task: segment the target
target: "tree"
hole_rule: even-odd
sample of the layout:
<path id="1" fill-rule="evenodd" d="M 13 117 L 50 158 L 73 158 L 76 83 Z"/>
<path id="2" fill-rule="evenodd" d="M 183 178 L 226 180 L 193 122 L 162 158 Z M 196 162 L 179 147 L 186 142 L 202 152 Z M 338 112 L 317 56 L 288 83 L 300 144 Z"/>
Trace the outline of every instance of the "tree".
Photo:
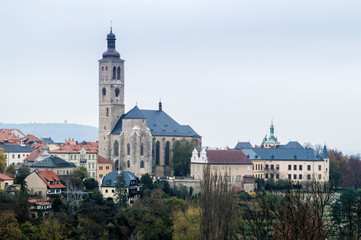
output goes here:
<path id="1" fill-rule="evenodd" d="M 24 183 L 25 178 L 30 174 L 30 170 L 28 166 L 24 164 L 23 164 L 19 167 L 18 172 L 16 175 L 15 182 L 16 184 L 20 184 L 23 185 Z"/>
<path id="2" fill-rule="evenodd" d="M 82 206 L 84 199 L 84 188 L 83 186 L 79 186 L 75 183 L 69 179 L 65 179 L 65 184 L 67 192 L 67 203 L 68 211 L 69 215 L 73 215 L 77 214 L 80 210 Z"/>
<path id="3" fill-rule="evenodd" d="M 142 176 L 140 180 L 140 181 L 144 186 L 145 189 L 150 189 L 150 190 L 154 188 L 153 180 L 152 179 L 150 175 L 148 174 L 150 173 L 147 173 L 143 175 Z"/>
<path id="4" fill-rule="evenodd" d="M 16 173 L 15 169 L 14 164 L 12 164 L 8 166 L 5 173 L 10 177 L 15 178 L 16 174 Z"/>
<path id="5" fill-rule="evenodd" d="M 37 228 L 30 223 L 28 221 L 20 225 L 20 229 L 22 233 L 23 237 L 23 239 L 21 240 L 29 240 L 36 239 L 37 232 Z"/>
<path id="6" fill-rule="evenodd" d="M 332 206 L 332 219 L 336 224 L 338 234 L 340 237 L 340 239 L 345 239 L 344 238 L 352 240 L 357 240 L 361 239 L 361 192 L 351 189 L 349 189 L 344 192 L 341 195 L 337 200 Z"/>
<path id="7" fill-rule="evenodd" d="M 173 167 L 174 175 L 179 176 L 186 176 L 190 174 L 190 161 L 192 156 L 192 152 L 195 147 L 195 143 L 191 141 L 191 142 L 185 140 L 179 141 L 180 140 L 176 141 L 175 142 L 173 146 Z"/>
<path id="8" fill-rule="evenodd" d="M 87 171 L 85 167 L 79 167 L 73 172 L 73 176 L 81 181 L 84 181 L 82 180 L 88 176 L 88 175 Z"/>
<path id="9" fill-rule="evenodd" d="M 98 189 L 98 182 L 93 178 L 88 178 L 83 180 L 83 185 L 85 186 L 86 190 L 93 191 Z"/>
<path id="10" fill-rule="evenodd" d="M 210 171 L 210 166 L 204 168 L 203 179 L 201 186 L 201 195 L 200 204 L 201 214 L 200 223 L 201 239 L 215 240 L 222 239 L 232 239 L 234 235 L 234 230 L 235 207 L 233 195 L 234 195 L 234 190 L 226 176 L 218 175 L 220 176 L 212 175 Z"/>
<path id="11" fill-rule="evenodd" d="M 22 233 L 20 229 L 19 230 L 19 225 L 15 217 L 13 212 L 9 211 L 5 211 L 1 213 L 0 214 L 0 239 L 5 240 L 13 240 L 22 239 Z"/>
<path id="12" fill-rule="evenodd" d="M 0 173 L 4 173 L 5 172 L 6 164 L 6 154 L 5 156 L 3 148 L 0 148 Z"/>
<path id="13" fill-rule="evenodd" d="M 181 211 L 176 212 L 174 220 L 172 230 L 173 228 L 173 239 L 176 240 L 200 240 L 200 209 L 198 208 L 193 207 L 189 207 L 185 212 Z"/>
<path id="14" fill-rule="evenodd" d="M 128 191 L 124 177 L 123 172 L 121 172 L 117 177 L 116 183 L 115 186 L 115 201 L 122 207 L 127 207 L 128 203 Z"/>

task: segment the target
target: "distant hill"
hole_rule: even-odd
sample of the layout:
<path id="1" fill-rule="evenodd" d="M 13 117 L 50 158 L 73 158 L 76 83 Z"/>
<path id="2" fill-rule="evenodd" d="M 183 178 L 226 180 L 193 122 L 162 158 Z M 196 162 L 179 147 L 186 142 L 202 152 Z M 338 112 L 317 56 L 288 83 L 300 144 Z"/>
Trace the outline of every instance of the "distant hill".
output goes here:
<path id="1" fill-rule="evenodd" d="M 98 141 L 98 128 L 91 126 L 82 125 L 78 124 L 56 123 L 36 123 L 14 124 L 0 123 L 0 128 L 14 128 L 19 129 L 25 134 L 32 134 L 38 137 L 50 137 L 56 142 L 63 142 L 67 139 L 72 138 L 79 141 Z"/>

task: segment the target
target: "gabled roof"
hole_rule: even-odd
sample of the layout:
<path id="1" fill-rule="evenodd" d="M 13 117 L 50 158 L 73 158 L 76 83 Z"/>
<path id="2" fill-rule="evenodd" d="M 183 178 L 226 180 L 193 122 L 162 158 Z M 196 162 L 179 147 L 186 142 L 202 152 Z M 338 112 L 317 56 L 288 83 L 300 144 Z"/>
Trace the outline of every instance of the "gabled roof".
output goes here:
<path id="1" fill-rule="evenodd" d="M 10 145 L 0 144 L 0 148 L 2 148 L 4 149 L 4 153 L 16 153 L 20 152 L 25 153 L 30 153 L 35 149 L 30 147 L 21 145 Z"/>
<path id="2" fill-rule="evenodd" d="M 45 138 L 41 138 L 42 141 L 47 144 L 55 144 L 55 143 L 51 138 L 51 137 L 46 138 L 48 137 L 43 137 Z"/>
<path id="3" fill-rule="evenodd" d="M 117 183 L 117 177 L 120 173 L 117 172 L 119 171 L 112 171 L 105 176 L 102 181 L 101 187 L 115 187 Z M 131 182 L 131 181 L 136 180 L 137 182 L 139 181 L 137 177 L 132 173 L 128 171 L 122 171 L 125 182 L 126 187 L 129 187 Z"/>
<path id="4" fill-rule="evenodd" d="M 42 179 L 47 186 L 49 188 L 53 188 L 51 189 L 58 188 L 66 188 L 60 181 L 56 173 L 51 170 L 35 170 L 36 174 Z M 50 182 L 53 182 L 53 184 L 48 183 Z"/>
<path id="5" fill-rule="evenodd" d="M 244 153 L 240 151 L 228 150 L 206 150 L 209 165 L 210 164 L 241 164 L 252 165 L 252 162 L 248 159 Z"/>
<path id="6" fill-rule="evenodd" d="M 295 148 L 302 149 L 303 149 L 303 147 L 299 142 L 295 141 L 291 141 L 289 142 L 285 145 L 279 145 L 275 147 L 278 148 L 290 148 L 297 149 Z"/>
<path id="7" fill-rule="evenodd" d="M 51 156 L 41 161 L 35 162 L 31 165 L 31 168 L 75 168 L 76 166 L 74 163 L 68 162 L 60 158 L 55 156 Z"/>
<path id="8" fill-rule="evenodd" d="M 4 181 L 7 180 L 14 180 L 14 178 L 12 178 L 6 175 L 0 173 L 0 180 Z"/>
<path id="9" fill-rule="evenodd" d="M 147 126 L 150 130 L 151 134 L 154 136 L 173 136 L 194 137 L 200 137 L 189 125 L 181 125 L 178 123 L 163 111 L 157 110 L 143 110 L 137 109 L 136 113 L 139 119 L 139 111 L 143 117 L 147 120 Z M 134 108 L 126 114 L 122 115 L 112 132 L 112 134 L 120 134 L 122 131 L 122 120 L 127 118 L 127 116 Z"/>
<path id="10" fill-rule="evenodd" d="M 35 161 L 40 155 L 46 151 L 48 150 L 45 149 L 40 148 L 36 149 L 29 155 L 23 160 L 25 161 Z"/>
<path id="11" fill-rule="evenodd" d="M 257 159 L 264 160 L 290 160 L 311 161 L 322 161 L 322 158 L 315 153 L 313 149 L 297 148 L 253 148 L 252 150 L 257 153 Z M 242 148 L 242 150 L 246 155 L 250 153 L 244 151 Z"/>
<path id="12" fill-rule="evenodd" d="M 253 148 L 252 144 L 249 142 L 238 142 L 235 147 L 235 149 L 239 150 L 242 149 L 248 149 Z"/>
<path id="13" fill-rule="evenodd" d="M 138 107 L 139 106 L 136 106 L 128 112 L 123 118 L 124 119 L 145 119 L 145 117 L 142 113 Z"/>
<path id="14" fill-rule="evenodd" d="M 112 164 L 112 161 L 108 160 L 105 158 L 99 155 L 98 156 L 98 163 L 111 164 Z"/>

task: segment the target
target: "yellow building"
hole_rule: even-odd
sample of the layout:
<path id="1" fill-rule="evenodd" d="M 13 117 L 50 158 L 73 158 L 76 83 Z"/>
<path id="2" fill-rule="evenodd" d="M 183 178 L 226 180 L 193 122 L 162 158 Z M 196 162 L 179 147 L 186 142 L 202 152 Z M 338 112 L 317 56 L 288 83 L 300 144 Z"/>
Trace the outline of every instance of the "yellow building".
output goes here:
<path id="1" fill-rule="evenodd" d="M 14 179 L 3 174 L 0 174 L 0 188 L 1 190 L 5 190 L 8 186 L 13 185 L 14 181 Z"/>

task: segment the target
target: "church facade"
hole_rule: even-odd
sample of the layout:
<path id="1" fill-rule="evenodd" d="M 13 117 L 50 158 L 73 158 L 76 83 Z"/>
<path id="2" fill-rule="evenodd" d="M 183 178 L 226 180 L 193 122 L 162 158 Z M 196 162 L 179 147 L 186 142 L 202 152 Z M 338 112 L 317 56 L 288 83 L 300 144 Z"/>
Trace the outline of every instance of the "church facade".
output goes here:
<path id="1" fill-rule="evenodd" d="M 116 51 L 115 46 L 116 37 L 111 30 L 107 37 L 107 50 L 103 54 L 103 58 L 99 60 L 99 155 L 112 161 L 115 170 L 124 170 L 132 172 L 138 176 L 148 173 L 154 176 L 171 176 L 173 156 L 172 151 L 174 142 L 180 140 L 193 141 L 197 146 L 201 146 L 201 137 L 188 125 L 181 125 L 164 112 L 162 108 L 162 103 L 160 102 L 157 110 L 146 110 L 140 109 L 136 106 L 125 114 L 124 95 L 124 60 L 120 58 L 120 54 Z"/>

